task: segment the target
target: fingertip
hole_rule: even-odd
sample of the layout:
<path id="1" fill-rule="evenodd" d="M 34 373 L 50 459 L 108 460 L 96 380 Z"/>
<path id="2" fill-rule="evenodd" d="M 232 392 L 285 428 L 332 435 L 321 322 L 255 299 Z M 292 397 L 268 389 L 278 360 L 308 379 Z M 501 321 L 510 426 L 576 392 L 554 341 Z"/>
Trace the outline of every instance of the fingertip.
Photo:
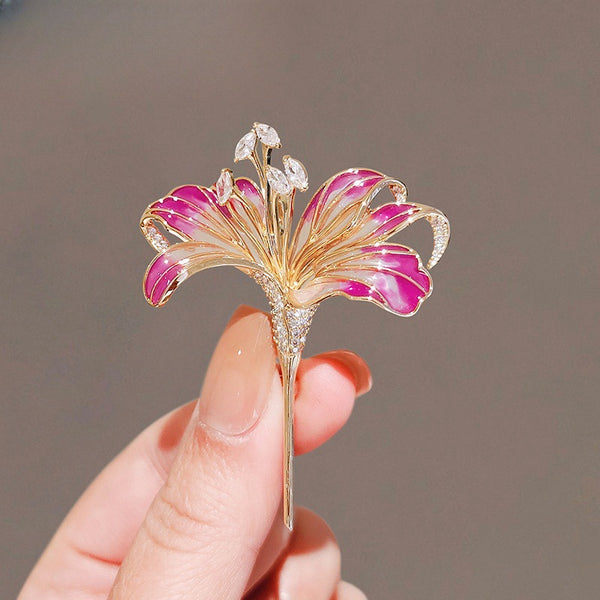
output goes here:
<path id="1" fill-rule="evenodd" d="M 352 411 L 356 394 L 356 386 L 355 379 L 346 365 L 330 356 L 325 358 L 318 356 L 302 360 L 299 368 L 297 384 L 298 390 L 294 409 L 295 429 L 295 450 L 297 454 L 309 452 L 331 438 L 347 421 Z"/>
<path id="2" fill-rule="evenodd" d="M 295 521 L 296 525 L 292 535 L 291 548 L 298 553 L 304 553 L 319 548 L 324 548 L 333 549 L 331 556 L 333 566 L 339 570 L 341 563 L 341 556 L 339 546 L 335 534 L 327 522 L 319 515 L 313 511 L 303 506 L 297 506 L 295 514 Z"/>
<path id="3" fill-rule="evenodd" d="M 341 552 L 334 534 L 326 522 L 317 514 L 303 507 L 297 507 L 295 518 L 296 524 L 284 559 L 277 575 L 277 597 L 284 598 L 317 597 L 318 593 L 329 598 L 335 591 L 340 578 L 341 564 Z"/>
<path id="4" fill-rule="evenodd" d="M 358 588 L 350 583 L 346 581 L 340 581 L 336 589 L 336 594 L 332 600 L 367 600 L 367 596 Z"/>
<path id="5" fill-rule="evenodd" d="M 234 311 L 231 316 L 226 328 L 233 326 L 236 322 L 245 317 L 252 314 L 258 313 L 267 314 L 259 309 L 249 305 L 241 304 Z"/>
<path id="6" fill-rule="evenodd" d="M 370 369 L 364 359 L 357 354 L 348 350 L 336 350 L 317 355 L 313 358 L 329 362 L 341 370 L 353 380 L 356 393 L 356 398 L 368 392 L 372 386 L 372 377 Z"/>

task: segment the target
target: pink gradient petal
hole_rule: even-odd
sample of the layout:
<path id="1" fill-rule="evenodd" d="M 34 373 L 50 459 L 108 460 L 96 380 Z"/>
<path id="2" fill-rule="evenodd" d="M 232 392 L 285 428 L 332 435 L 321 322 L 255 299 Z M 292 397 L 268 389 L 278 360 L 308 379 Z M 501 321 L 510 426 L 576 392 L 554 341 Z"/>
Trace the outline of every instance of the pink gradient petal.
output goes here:
<path id="1" fill-rule="evenodd" d="M 245 198 L 252 204 L 255 206 L 261 218 L 264 218 L 265 214 L 265 201 L 260 191 L 254 182 L 248 178 L 240 177 L 235 180 L 236 185 Z"/>
<path id="2" fill-rule="evenodd" d="M 377 175 L 372 177 L 360 179 L 346 189 L 341 196 L 338 202 L 339 209 L 365 197 L 369 191 L 375 187 L 382 179 L 382 175 Z"/>
<path id="3" fill-rule="evenodd" d="M 214 194 L 210 189 L 192 185 L 186 185 L 175 189 L 167 196 L 151 204 L 144 212 L 151 217 L 158 217 L 166 223 L 171 230 L 185 239 L 195 239 L 202 237 L 204 229 L 213 231 L 214 227 L 219 227 L 218 222 L 215 222 L 215 218 L 220 219 Z"/>
<path id="4" fill-rule="evenodd" d="M 360 201 L 372 193 L 385 178 L 382 174 L 372 170 L 364 169 L 350 169 L 334 176 L 324 183 L 313 196 L 300 218 L 292 245 L 293 253 L 300 253 L 302 247 L 308 238 L 310 229 L 325 229 L 328 223 L 334 219 L 347 207 L 355 203 L 358 211 L 360 207 Z M 352 221 L 352 214 L 347 214 L 347 220 Z"/>
<path id="5" fill-rule="evenodd" d="M 150 300 L 153 305 L 159 305 L 165 293 L 169 288 L 185 270 L 184 266 L 180 264 L 174 264 L 167 269 L 162 271 L 161 275 L 153 289 L 149 297 Z"/>
<path id="6" fill-rule="evenodd" d="M 358 258 L 352 264 L 358 264 L 362 261 L 373 266 L 378 270 L 395 272 L 401 274 L 410 274 L 410 278 L 413 280 L 427 292 L 429 292 L 431 284 L 430 276 L 424 271 L 417 254 L 405 247 L 391 245 L 386 247 L 368 246 L 362 249 L 363 253 L 369 253 L 373 256 Z M 397 252 L 395 248 L 400 248 L 404 251 Z"/>
<path id="7" fill-rule="evenodd" d="M 155 258 L 148 267 L 144 281 L 144 292 L 147 299 L 151 304 L 157 306 L 165 301 L 165 295 L 173 284 L 186 277 L 188 271 L 193 266 L 213 260 L 222 258 L 226 256 L 226 252 L 216 246 L 193 242 L 186 242 L 173 245 Z"/>
<path id="8" fill-rule="evenodd" d="M 162 218 L 172 229 L 185 234 L 188 238 L 193 239 L 201 230 L 201 224 L 190 219 L 187 219 L 179 214 L 166 210 L 153 210 L 153 215 Z"/>
<path id="9" fill-rule="evenodd" d="M 370 273 L 369 280 L 385 300 L 391 310 L 400 314 L 410 314 L 414 312 L 427 294 L 419 285 L 415 285 L 415 278 L 410 278 L 394 272 L 375 272 Z M 420 274 L 419 279 L 423 281 L 423 276 L 427 278 L 427 274 Z M 427 291 L 430 287 L 429 281 L 427 284 Z"/>
<path id="10" fill-rule="evenodd" d="M 408 247 L 394 244 L 363 246 L 358 253 L 338 264 L 336 268 L 331 268 L 325 273 L 306 283 L 298 292 L 298 301 L 318 301 L 330 295 L 343 293 L 360 300 L 369 300 L 396 314 L 406 316 L 413 314 L 431 291 L 431 279 L 429 274 L 423 267 L 417 254 Z"/>
<path id="11" fill-rule="evenodd" d="M 181 262 L 197 253 L 201 248 L 182 247 L 180 243 L 172 246 L 164 252 L 156 256 L 154 260 L 149 265 L 144 282 L 144 289 L 146 297 L 154 304 L 159 304 L 154 301 L 156 295 L 153 290 L 158 281 L 174 266 L 181 266 Z"/>
<path id="12" fill-rule="evenodd" d="M 377 172 L 364 169 L 357 169 L 340 173 L 338 176 L 334 177 L 326 187 L 321 200 L 321 204 L 327 203 L 330 198 L 340 193 L 346 188 L 351 189 L 356 187 L 360 188 L 366 185 L 373 185 L 385 177 Z"/>
<path id="13" fill-rule="evenodd" d="M 173 211 L 191 219 L 195 219 L 204 212 L 198 208 L 198 206 L 180 198 L 168 196 L 154 203 L 153 208 L 165 211 Z"/>
<path id="14" fill-rule="evenodd" d="M 339 290 L 357 299 L 369 299 L 384 303 L 385 301 L 376 289 L 365 283 L 358 281 L 347 280 L 339 283 Z"/>
<path id="15" fill-rule="evenodd" d="M 373 235 L 377 237 L 390 233 L 407 220 L 417 207 L 411 204 L 400 203 L 402 204 L 387 204 L 380 207 L 372 213 L 371 219 L 378 225 L 374 230 Z"/>
<path id="16" fill-rule="evenodd" d="M 195 205 L 202 210 L 206 210 L 210 204 L 216 204 L 216 196 L 210 189 L 194 185 L 185 185 L 175 189 L 168 195 L 176 198 L 180 198 L 189 202 Z"/>
<path id="17" fill-rule="evenodd" d="M 311 219 L 315 211 L 317 206 L 319 203 L 324 191 L 324 186 L 322 186 L 313 196 L 306 207 L 301 217 L 302 221 L 307 221 Z"/>
<path id="18" fill-rule="evenodd" d="M 352 169 L 348 171 L 340 173 L 328 182 L 323 185 L 323 191 L 318 200 L 317 208 L 319 213 L 323 211 L 325 206 L 333 199 L 336 199 L 340 208 L 349 204 L 353 200 L 363 197 L 383 179 L 383 175 L 374 171 L 363 169 Z"/>

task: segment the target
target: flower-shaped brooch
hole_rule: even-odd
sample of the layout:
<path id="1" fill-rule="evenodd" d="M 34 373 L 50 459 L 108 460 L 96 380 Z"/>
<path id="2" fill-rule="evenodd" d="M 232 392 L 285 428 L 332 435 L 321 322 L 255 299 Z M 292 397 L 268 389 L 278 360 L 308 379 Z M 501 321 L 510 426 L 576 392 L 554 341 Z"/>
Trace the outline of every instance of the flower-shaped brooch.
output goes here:
<path id="1" fill-rule="evenodd" d="M 439 261 L 448 244 L 450 232 L 448 219 L 442 212 L 432 207 L 407 201 L 407 190 L 402 182 L 371 169 L 353 168 L 334 175 L 318 189 L 306 207 L 292 236 L 292 217 L 296 192 L 308 189 L 307 171 L 301 162 L 287 155 L 283 157 L 283 171 L 271 165 L 272 149 L 281 147 L 279 135 L 271 126 L 255 122 L 251 131 L 242 137 L 235 148 L 234 162 L 247 159 L 252 163 L 258 175 L 258 184 L 247 177 L 234 178 L 231 169 L 223 169 L 214 186 L 185 185 L 175 188 L 166 196 L 150 204 L 143 213 L 140 224 L 144 236 L 158 253 L 147 268 L 143 283 L 145 297 L 152 306 L 162 306 L 179 285 L 192 274 L 210 267 L 231 265 L 253 277 L 263 288 L 271 305 L 273 335 L 281 368 L 284 397 L 284 454 L 283 487 L 284 520 L 289 529 L 293 527 L 292 481 L 294 380 L 311 320 L 319 303 L 330 296 L 342 295 L 353 300 L 366 300 L 400 316 L 412 316 L 432 291 L 432 281 L 418 254 L 409 247 L 387 241 L 395 234 L 422 217 L 432 225 L 434 239 L 433 252 L 427 264 L 429 270 Z M 375 195 L 387 188 L 391 193 L 391 200 L 376 207 L 372 206 Z M 182 241 L 173 244 L 158 230 L 158 224 Z"/>

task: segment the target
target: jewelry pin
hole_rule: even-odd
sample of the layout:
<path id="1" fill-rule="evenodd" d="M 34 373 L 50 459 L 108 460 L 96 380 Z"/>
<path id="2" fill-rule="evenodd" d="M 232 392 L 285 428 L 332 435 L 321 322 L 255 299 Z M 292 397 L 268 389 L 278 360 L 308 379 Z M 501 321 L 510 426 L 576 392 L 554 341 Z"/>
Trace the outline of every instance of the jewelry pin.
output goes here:
<path id="1" fill-rule="evenodd" d="M 264 123 L 255 123 L 235 147 L 234 161 L 249 160 L 257 171 L 258 183 L 246 177 L 234 178 L 231 170 L 223 169 L 216 183 L 209 187 L 186 185 L 178 187 L 146 208 L 140 220 L 141 232 L 158 254 L 147 267 L 143 282 L 144 295 L 152 306 L 163 306 L 178 286 L 191 275 L 207 268 L 226 265 L 233 266 L 252 277 L 264 289 L 271 308 L 273 337 L 281 369 L 284 410 L 283 484 L 283 519 L 289 529 L 293 529 L 293 409 L 295 378 L 311 321 L 320 302 L 334 295 L 371 302 L 398 316 L 413 316 L 432 291 L 432 280 L 428 271 L 439 261 L 448 245 L 450 230 L 448 218 L 436 208 L 408 201 L 406 187 L 402 182 L 371 169 L 352 168 L 332 176 L 314 194 L 305 209 L 292 236 L 292 217 L 296 192 L 308 189 L 307 171 L 301 162 L 287 155 L 283 156 L 283 171 L 271 165 L 272 151 L 282 145 L 276 130 Z M 425 269 L 418 253 L 406 246 L 389 242 L 389 238 L 419 219 L 426 219 L 433 229 L 433 251 Z M 375 208 L 372 204 L 375 196 L 384 190 L 391 192 L 392 199 Z M 173 244 L 160 232 L 159 226 L 182 241 Z"/>

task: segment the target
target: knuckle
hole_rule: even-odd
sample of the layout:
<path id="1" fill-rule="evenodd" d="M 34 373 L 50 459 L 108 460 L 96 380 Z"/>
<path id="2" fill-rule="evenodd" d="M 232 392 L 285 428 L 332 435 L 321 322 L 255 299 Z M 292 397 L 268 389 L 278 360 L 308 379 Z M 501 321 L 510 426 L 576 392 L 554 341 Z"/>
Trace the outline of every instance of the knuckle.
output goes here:
<path id="1" fill-rule="evenodd" d="M 177 491 L 167 482 L 161 489 L 155 499 L 144 523 L 146 532 L 154 544 L 168 550 L 184 553 L 197 553 L 207 546 L 207 541 L 213 543 L 217 541 L 221 522 L 218 511 L 206 502 L 202 502 L 202 509 L 193 509 L 188 498 Z"/>

